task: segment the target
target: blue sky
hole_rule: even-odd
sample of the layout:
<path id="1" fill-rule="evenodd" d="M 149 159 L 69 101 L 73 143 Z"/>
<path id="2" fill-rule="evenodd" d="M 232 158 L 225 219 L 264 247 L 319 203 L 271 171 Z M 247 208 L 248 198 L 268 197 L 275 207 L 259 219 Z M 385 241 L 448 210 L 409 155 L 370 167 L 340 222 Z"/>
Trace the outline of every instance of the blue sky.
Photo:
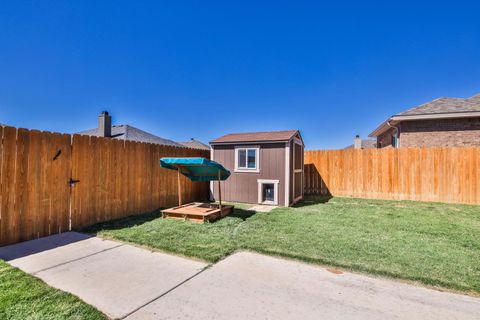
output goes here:
<path id="1" fill-rule="evenodd" d="M 468 97 L 480 92 L 480 4 L 452 0 L 450 4 L 404 1 L 394 5 L 383 2 L 312 1 L 3 1 L 0 8 L 0 122 L 15 126 L 62 132 L 73 132 L 95 127 L 98 113 L 104 109 L 110 111 L 116 124 L 130 124 L 164 137 L 176 140 L 186 140 L 191 137 L 207 141 L 229 132 L 278 130 L 300 128 L 308 149 L 341 148 L 351 143 L 355 133 L 365 137 L 388 116 L 440 96 Z"/>

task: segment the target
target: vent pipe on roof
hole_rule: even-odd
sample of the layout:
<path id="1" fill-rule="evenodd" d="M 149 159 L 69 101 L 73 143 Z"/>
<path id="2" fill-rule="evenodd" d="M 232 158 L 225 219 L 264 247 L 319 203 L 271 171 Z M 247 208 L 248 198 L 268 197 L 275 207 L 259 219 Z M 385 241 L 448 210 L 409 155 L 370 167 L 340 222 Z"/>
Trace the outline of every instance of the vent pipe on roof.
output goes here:
<path id="1" fill-rule="evenodd" d="M 98 118 L 98 135 L 101 137 L 111 137 L 111 117 L 107 111 L 102 111 Z"/>
<path id="2" fill-rule="evenodd" d="M 361 149 L 362 147 L 361 139 L 359 135 L 356 135 L 354 141 L 354 149 Z"/>

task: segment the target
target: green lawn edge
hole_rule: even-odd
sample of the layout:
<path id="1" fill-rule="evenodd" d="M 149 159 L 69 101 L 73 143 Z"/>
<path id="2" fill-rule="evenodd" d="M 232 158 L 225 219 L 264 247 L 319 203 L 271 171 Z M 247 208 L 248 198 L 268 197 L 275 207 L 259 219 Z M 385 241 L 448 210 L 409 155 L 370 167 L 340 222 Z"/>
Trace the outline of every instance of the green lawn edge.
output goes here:
<path id="1" fill-rule="evenodd" d="M 0 319 L 21 320 L 47 319 L 52 320 L 71 319 L 75 320 L 86 319 L 98 320 L 107 318 L 104 314 L 75 296 L 49 286 L 41 280 L 35 277 L 25 273 L 17 268 L 11 266 L 3 260 L 0 260 Z"/>
<path id="2" fill-rule="evenodd" d="M 326 266 L 336 267 L 349 271 L 414 282 L 438 289 L 444 289 L 474 295 L 480 295 L 480 206 L 407 201 L 392 201 L 349 198 L 308 198 L 295 208 L 278 208 L 269 213 L 250 213 L 244 209 L 250 205 L 236 204 L 236 212 L 231 216 L 213 223 L 202 225 L 186 222 L 160 219 L 158 211 L 99 224 L 83 230 L 89 233 L 187 257 L 191 257 L 214 263 L 237 251 L 246 250 Z M 318 231 L 318 240 L 314 235 Z"/>

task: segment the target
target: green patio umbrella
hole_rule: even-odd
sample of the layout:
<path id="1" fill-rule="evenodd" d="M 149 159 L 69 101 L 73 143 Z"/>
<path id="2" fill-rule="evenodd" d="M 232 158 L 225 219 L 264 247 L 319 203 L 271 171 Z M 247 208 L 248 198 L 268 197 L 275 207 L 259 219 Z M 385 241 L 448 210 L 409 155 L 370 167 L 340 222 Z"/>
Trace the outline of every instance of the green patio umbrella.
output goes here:
<path id="1" fill-rule="evenodd" d="M 173 170 L 177 170 L 178 174 L 178 184 L 179 206 L 182 206 L 181 190 L 180 179 L 180 174 L 184 175 L 193 181 L 218 181 L 219 189 L 219 198 L 220 208 L 222 207 L 221 200 L 221 196 L 220 181 L 225 180 L 232 174 L 220 164 L 214 161 L 200 157 L 183 157 L 181 158 L 160 158 L 160 165 L 161 167 Z"/>

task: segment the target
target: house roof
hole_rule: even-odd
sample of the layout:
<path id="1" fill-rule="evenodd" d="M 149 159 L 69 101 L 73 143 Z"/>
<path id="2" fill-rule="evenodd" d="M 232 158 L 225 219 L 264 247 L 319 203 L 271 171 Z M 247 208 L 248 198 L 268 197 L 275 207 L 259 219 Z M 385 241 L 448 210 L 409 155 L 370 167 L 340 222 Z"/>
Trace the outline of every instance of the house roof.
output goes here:
<path id="1" fill-rule="evenodd" d="M 181 147 L 186 147 L 183 145 L 175 142 L 171 140 L 159 137 L 129 125 L 113 125 L 111 131 L 111 138 L 115 139 L 119 139 L 133 141 L 150 143 L 162 145 L 174 146 Z M 101 136 L 98 131 L 98 129 L 92 129 L 83 131 L 77 133 L 83 135 L 96 136 Z"/>
<path id="2" fill-rule="evenodd" d="M 205 150 L 210 150 L 210 146 L 201 142 L 201 141 L 196 140 L 193 138 L 191 138 L 191 140 L 184 142 L 178 142 L 181 144 L 189 148 Z"/>
<path id="3" fill-rule="evenodd" d="M 467 99 L 442 97 L 421 105 L 396 114 L 397 116 L 404 115 L 404 116 L 411 115 L 417 115 L 446 113 L 469 112 L 473 112 L 480 111 L 480 95 L 471 98 L 474 100 Z"/>
<path id="4" fill-rule="evenodd" d="M 369 136 L 371 137 L 375 137 L 381 134 L 400 121 L 409 120 L 443 119 L 448 118 L 475 117 L 480 117 L 480 94 L 466 99 L 460 98 L 454 98 L 442 97 L 391 116 L 376 128 Z"/>
<path id="5" fill-rule="evenodd" d="M 284 141 L 288 141 L 294 137 L 300 131 L 296 130 L 286 130 L 282 131 L 256 132 L 238 133 L 228 134 L 211 141 L 210 144 L 234 143 L 239 142 L 269 142 Z"/>

